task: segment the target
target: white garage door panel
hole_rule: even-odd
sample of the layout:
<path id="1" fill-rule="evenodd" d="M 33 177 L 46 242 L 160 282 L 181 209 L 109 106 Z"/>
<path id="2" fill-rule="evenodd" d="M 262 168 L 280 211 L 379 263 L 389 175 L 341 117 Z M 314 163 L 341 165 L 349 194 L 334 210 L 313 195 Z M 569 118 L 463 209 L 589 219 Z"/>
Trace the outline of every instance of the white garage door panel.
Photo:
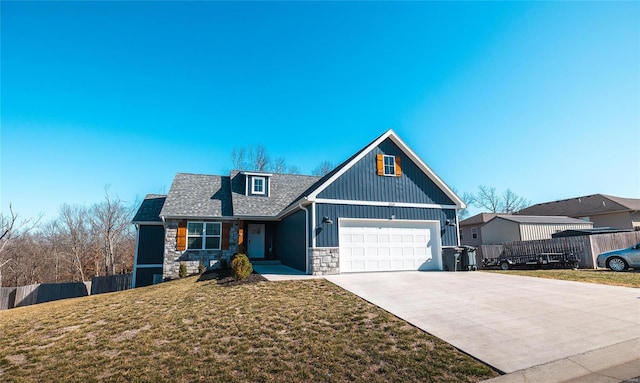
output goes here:
<path id="1" fill-rule="evenodd" d="M 341 272 L 381 271 L 404 270 L 441 270 L 439 228 L 439 223 L 431 221 L 373 220 L 363 220 L 341 219 L 339 223 L 340 267 Z"/>

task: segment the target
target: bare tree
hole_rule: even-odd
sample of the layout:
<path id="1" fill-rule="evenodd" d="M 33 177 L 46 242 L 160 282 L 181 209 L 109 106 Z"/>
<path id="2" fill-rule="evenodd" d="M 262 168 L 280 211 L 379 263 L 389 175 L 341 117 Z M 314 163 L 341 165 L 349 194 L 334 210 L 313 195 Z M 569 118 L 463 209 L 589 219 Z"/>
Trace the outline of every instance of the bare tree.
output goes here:
<path id="1" fill-rule="evenodd" d="M 102 256 L 105 273 L 107 275 L 112 275 L 116 273 L 116 255 L 118 248 L 121 244 L 131 232 L 131 226 L 130 222 L 133 214 L 133 209 L 125 206 L 123 202 L 117 197 L 109 196 L 108 187 L 105 187 L 105 198 L 103 202 L 93 205 L 90 211 L 91 213 L 90 221 L 93 233 L 97 236 L 97 246 Z"/>
<path id="2" fill-rule="evenodd" d="M 467 208 L 459 209 L 457 212 L 458 219 L 459 221 L 464 219 L 469 215 L 468 208 L 472 203 L 473 205 L 474 199 L 475 198 L 472 193 L 464 192 L 461 196 L 458 192 L 456 188 L 452 188 L 453 192 L 460 197 L 467 206 Z"/>
<path id="3" fill-rule="evenodd" d="M 522 196 L 518 196 L 509 189 L 507 189 L 502 195 L 502 212 L 509 214 L 515 213 L 531 205 L 531 201 L 526 199 Z"/>
<path id="4" fill-rule="evenodd" d="M 257 146 L 249 148 L 249 166 L 254 168 L 249 170 L 254 170 L 260 172 L 267 171 L 270 163 L 270 159 L 267 150 L 265 146 L 259 143 Z"/>
<path id="5" fill-rule="evenodd" d="M 476 207 L 483 208 L 493 213 L 499 213 L 501 209 L 501 197 L 496 191 L 496 187 L 487 187 L 483 185 L 479 185 L 477 194 L 473 198 L 474 204 Z"/>
<path id="6" fill-rule="evenodd" d="M 265 146 L 259 143 L 257 146 L 252 146 L 240 148 L 235 148 L 232 150 L 231 157 L 232 163 L 235 169 L 242 170 L 247 170 L 263 172 L 269 170 L 271 164 L 269 155 Z"/>
<path id="7" fill-rule="evenodd" d="M 494 213 L 512 214 L 530 205 L 530 201 L 513 193 L 509 188 L 501 194 L 497 192 L 495 187 L 489 187 L 482 185 L 478 187 L 478 193 L 470 196 L 474 206 L 485 209 L 489 212 Z"/>
<path id="8" fill-rule="evenodd" d="M 62 251 L 60 231 L 58 227 L 58 223 L 55 221 L 51 221 L 44 226 L 40 232 L 42 241 L 43 241 L 46 247 L 46 255 L 49 259 L 53 270 L 49 270 L 50 274 L 50 280 L 53 282 L 58 282 L 65 279 L 66 274 L 65 271 L 66 269 L 64 261 L 64 252 Z"/>
<path id="9" fill-rule="evenodd" d="M 234 148 L 231 153 L 233 167 L 236 169 L 242 170 L 247 168 L 246 159 L 245 160 L 246 154 L 246 149 L 244 148 Z"/>
<path id="10" fill-rule="evenodd" d="M 299 168 L 297 166 L 293 165 L 289 165 L 287 169 L 287 172 L 290 174 L 299 174 L 301 173 Z"/>
<path id="11" fill-rule="evenodd" d="M 281 157 L 277 157 L 271 165 L 269 170 L 275 173 L 286 173 L 287 169 L 287 165 L 285 159 Z"/>
<path id="12" fill-rule="evenodd" d="M 74 272 L 78 274 L 81 281 L 85 281 L 85 276 L 86 258 L 90 251 L 92 239 L 90 225 L 88 221 L 88 212 L 86 208 L 82 206 L 65 204 L 61 206 L 58 228 L 60 231 L 61 236 L 60 240 L 67 257 L 63 258 L 73 266 Z"/>
<path id="13" fill-rule="evenodd" d="M 7 264 L 7 276 L 12 285 L 17 286 L 44 282 L 46 272 L 49 266 L 48 259 L 42 257 L 46 250 L 43 247 L 43 242 L 39 240 L 39 236 L 31 233 L 26 233 L 19 237 L 9 249 L 10 256 L 13 262 Z"/>
<path id="14" fill-rule="evenodd" d="M 11 203 L 9 205 L 9 213 L 7 214 L 0 213 L 0 288 L 2 285 L 2 268 L 8 264 L 12 260 L 9 256 L 8 251 L 15 242 L 20 238 L 36 227 L 39 223 L 41 217 L 34 219 L 25 219 L 19 220 L 18 214 L 14 212 Z"/>
<path id="15" fill-rule="evenodd" d="M 312 174 L 316 176 L 323 176 L 327 174 L 332 171 L 335 167 L 335 165 L 329 161 L 324 160 L 317 167 L 312 170 Z"/>

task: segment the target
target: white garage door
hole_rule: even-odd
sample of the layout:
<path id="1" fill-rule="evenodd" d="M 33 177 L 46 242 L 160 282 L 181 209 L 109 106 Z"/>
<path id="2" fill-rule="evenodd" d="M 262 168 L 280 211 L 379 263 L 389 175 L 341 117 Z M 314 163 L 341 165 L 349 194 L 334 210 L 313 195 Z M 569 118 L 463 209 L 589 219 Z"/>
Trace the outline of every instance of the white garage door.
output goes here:
<path id="1" fill-rule="evenodd" d="M 384 271 L 401 270 L 441 270 L 441 247 L 438 221 L 369 220 L 339 219 L 340 272 Z"/>

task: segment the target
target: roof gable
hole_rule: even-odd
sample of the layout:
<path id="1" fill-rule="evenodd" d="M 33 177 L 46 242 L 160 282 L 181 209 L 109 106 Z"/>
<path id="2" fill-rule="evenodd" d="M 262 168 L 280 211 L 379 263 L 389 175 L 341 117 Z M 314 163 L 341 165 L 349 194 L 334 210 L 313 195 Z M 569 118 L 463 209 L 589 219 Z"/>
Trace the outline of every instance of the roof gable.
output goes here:
<path id="1" fill-rule="evenodd" d="M 432 201 L 436 203 L 454 204 L 456 208 L 462 208 L 466 207 L 463 201 L 431 170 L 392 130 L 388 130 L 368 145 L 363 148 L 324 177 L 307 191 L 309 200 L 313 200 L 317 198 L 326 190 L 367 156 L 377 150 L 384 151 L 385 147 L 394 146 L 408 161 L 402 166 L 415 166 L 417 172 L 425 176 L 433 185 L 438 191 L 439 197 L 435 197 L 440 202 Z"/>

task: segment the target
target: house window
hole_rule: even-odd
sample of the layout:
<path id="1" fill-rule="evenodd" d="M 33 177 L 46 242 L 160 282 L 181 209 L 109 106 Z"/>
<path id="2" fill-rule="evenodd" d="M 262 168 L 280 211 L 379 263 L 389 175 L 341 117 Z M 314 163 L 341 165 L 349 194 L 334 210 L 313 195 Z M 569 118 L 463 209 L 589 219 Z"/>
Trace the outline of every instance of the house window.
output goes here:
<path id="1" fill-rule="evenodd" d="M 265 194 L 265 178 L 263 177 L 252 177 L 252 187 L 251 189 L 253 194 Z"/>
<path id="2" fill-rule="evenodd" d="M 477 229 L 478 228 L 475 227 L 471 228 L 471 232 L 472 236 L 473 239 L 477 239 L 478 235 L 477 233 Z"/>
<path id="3" fill-rule="evenodd" d="M 217 222 L 188 222 L 187 229 L 187 249 L 194 250 L 201 250 L 206 249 L 221 250 L 221 223 Z"/>
<path id="4" fill-rule="evenodd" d="M 396 169 L 395 162 L 395 156 L 388 155 L 384 155 L 383 159 L 384 163 L 384 175 L 387 176 L 394 176 L 396 175 L 395 170 Z"/>

